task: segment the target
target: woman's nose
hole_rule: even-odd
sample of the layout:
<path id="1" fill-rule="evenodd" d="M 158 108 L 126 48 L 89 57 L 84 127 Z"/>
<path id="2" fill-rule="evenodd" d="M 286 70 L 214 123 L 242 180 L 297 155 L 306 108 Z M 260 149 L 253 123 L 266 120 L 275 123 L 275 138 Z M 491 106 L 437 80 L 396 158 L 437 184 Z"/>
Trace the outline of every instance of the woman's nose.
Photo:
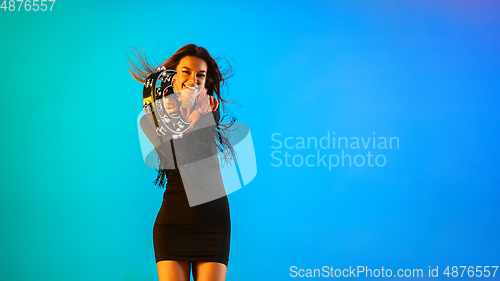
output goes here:
<path id="1" fill-rule="evenodd" d="M 193 71 L 193 73 L 190 78 L 190 80 L 191 80 L 195 83 L 193 84 L 197 84 L 197 78 L 195 73 Z"/>

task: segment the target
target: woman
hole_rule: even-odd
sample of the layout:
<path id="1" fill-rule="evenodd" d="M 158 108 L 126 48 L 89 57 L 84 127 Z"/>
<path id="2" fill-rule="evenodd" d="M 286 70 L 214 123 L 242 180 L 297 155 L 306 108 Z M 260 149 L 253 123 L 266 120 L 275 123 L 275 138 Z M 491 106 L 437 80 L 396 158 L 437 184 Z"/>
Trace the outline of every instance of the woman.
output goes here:
<path id="1" fill-rule="evenodd" d="M 226 196 L 190 208 L 183 183 L 178 169 L 162 169 L 162 163 L 169 160 L 160 158 L 160 168 L 155 183 L 160 187 L 166 187 L 161 208 L 157 216 L 153 230 L 153 240 L 158 272 L 160 281 L 172 280 L 189 281 L 191 266 L 194 279 L 198 281 L 209 280 L 225 280 L 228 262 L 231 226 L 228 201 Z M 231 69 L 225 74 L 221 73 L 217 64 L 206 49 L 193 44 L 189 44 L 179 49 L 175 54 L 159 66 L 152 66 L 140 51 L 134 50 L 134 55 L 141 65 L 136 64 L 129 58 L 129 71 L 136 80 L 143 83 L 145 79 L 159 67 L 176 70 L 177 73 L 172 82 L 176 95 L 165 99 L 164 103 L 169 113 L 179 113 L 190 125 L 190 129 L 183 138 L 176 141 L 196 151 L 196 143 L 200 143 L 199 138 L 200 134 L 194 136 L 196 128 L 207 122 L 213 122 L 206 118 L 213 118 L 217 126 L 212 130 L 203 130 L 203 136 L 207 136 L 214 141 L 209 143 L 221 153 L 226 161 L 234 152 L 225 133 L 236 118 L 231 118 L 228 126 L 220 128 L 220 108 L 227 112 L 225 105 L 229 102 L 222 99 L 220 89 L 229 75 Z M 208 174 L 199 172 L 195 181 L 201 182 Z M 174 161 L 178 162 L 181 153 L 176 150 Z M 155 128 L 150 128 L 150 134 Z"/>

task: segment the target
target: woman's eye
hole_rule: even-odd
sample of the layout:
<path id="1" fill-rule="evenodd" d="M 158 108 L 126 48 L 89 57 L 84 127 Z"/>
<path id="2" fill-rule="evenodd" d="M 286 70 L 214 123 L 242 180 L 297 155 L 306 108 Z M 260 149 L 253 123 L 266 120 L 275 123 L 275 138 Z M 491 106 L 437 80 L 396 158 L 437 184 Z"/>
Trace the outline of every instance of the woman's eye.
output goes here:
<path id="1" fill-rule="evenodd" d="M 198 77 L 205 77 L 205 75 L 203 74 L 198 74 Z"/>
<path id="2" fill-rule="evenodd" d="M 184 70 L 183 73 L 189 74 L 189 71 Z"/>

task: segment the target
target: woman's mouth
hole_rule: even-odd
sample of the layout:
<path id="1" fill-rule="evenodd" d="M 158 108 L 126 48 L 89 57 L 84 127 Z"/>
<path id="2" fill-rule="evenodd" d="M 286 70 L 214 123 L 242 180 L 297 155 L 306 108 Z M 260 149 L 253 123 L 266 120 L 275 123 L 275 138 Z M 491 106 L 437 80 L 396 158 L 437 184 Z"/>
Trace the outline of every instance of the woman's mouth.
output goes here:
<path id="1" fill-rule="evenodd" d="M 185 87 L 191 90 L 197 90 L 198 86 L 197 88 L 197 85 L 189 86 L 185 84 L 184 85 Z"/>

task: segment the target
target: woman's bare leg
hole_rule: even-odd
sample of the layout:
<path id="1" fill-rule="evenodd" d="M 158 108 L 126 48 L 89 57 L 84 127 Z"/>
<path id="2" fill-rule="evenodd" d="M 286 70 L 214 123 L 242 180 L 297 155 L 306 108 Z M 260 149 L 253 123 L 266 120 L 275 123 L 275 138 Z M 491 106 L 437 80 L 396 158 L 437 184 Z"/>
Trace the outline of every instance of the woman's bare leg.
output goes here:
<path id="1" fill-rule="evenodd" d="M 157 262 L 157 267 L 158 271 L 159 281 L 189 281 L 190 277 L 190 261 L 179 261 L 165 260 Z"/>
<path id="2" fill-rule="evenodd" d="M 216 262 L 193 262 L 193 276 L 195 281 L 224 281 L 225 279 L 227 268 L 225 264 Z"/>

